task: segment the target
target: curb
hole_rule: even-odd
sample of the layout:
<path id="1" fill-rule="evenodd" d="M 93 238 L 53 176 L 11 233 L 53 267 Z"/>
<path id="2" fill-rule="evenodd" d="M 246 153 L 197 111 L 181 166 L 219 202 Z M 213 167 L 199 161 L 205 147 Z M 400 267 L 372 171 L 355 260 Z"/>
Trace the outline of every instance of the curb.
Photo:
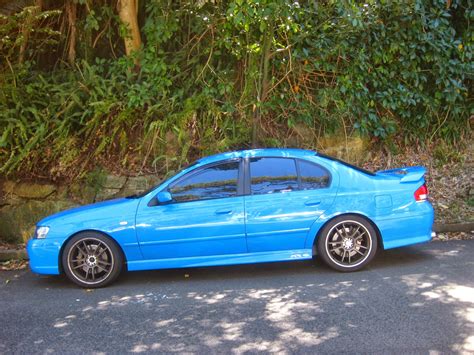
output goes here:
<path id="1" fill-rule="evenodd" d="M 474 231 L 474 222 L 456 223 L 447 224 L 445 223 L 439 223 L 439 222 L 434 224 L 433 228 L 434 232 L 438 233 L 451 232 L 469 232 Z"/>
<path id="2" fill-rule="evenodd" d="M 0 262 L 15 259 L 28 260 L 28 256 L 27 255 L 26 250 L 17 250 L 7 249 L 5 250 L 0 250 Z"/>

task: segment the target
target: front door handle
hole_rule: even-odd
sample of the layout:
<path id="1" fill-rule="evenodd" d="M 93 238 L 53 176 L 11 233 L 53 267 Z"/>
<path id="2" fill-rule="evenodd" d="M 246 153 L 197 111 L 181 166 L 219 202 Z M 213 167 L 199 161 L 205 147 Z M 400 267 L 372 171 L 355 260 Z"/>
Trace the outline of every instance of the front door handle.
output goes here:
<path id="1" fill-rule="evenodd" d="M 219 209 L 215 211 L 215 214 L 221 215 L 226 214 L 231 214 L 232 212 L 232 210 L 230 209 Z"/>
<path id="2" fill-rule="evenodd" d="M 307 206 L 315 206 L 320 205 L 321 201 L 320 200 L 316 201 L 312 200 L 314 201 L 306 201 L 305 204 Z"/>

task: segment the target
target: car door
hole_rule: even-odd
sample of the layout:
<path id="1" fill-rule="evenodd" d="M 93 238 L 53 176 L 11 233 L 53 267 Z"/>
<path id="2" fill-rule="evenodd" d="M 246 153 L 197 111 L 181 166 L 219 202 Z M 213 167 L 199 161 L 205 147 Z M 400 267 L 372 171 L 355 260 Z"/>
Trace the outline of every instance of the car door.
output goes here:
<path id="1" fill-rule="evenodd" d="M 243 186 L 239 159 L 219 163 L 197 168 L 170 184 L 166 189 L 172 195 L 172 202 L 163 205 L 145 206 L 138 211 L 136 219 L 136 230 L 141 250 L 145 259 L 155 259 L 178 258 L 245 253 L 247 251 L 245 235 Z"/>
<path id="2" fill-rule="evenodd" d="M 248 194 L 245 198 L 247 244 L 249 252 L 261 252 L 285 250 L 303 249 L 308 232 L 313 224 L 333 203 L 337 190 L 336 184 L 332 183 L 331 174 L 327 169 L 317 164 L 304 160 L 290 158 L 272 157 L 263 157 L 248 159 L 248 168 L 246 189 Z"/>

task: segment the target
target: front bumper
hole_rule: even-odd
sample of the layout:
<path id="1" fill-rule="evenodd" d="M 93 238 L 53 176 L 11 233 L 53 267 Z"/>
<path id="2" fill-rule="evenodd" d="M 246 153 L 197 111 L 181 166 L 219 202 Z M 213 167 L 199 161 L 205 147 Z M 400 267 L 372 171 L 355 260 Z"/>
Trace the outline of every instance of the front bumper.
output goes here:
<path id="1" fill-rule="evenodd" d="M 59 257 L 61 245 L 60 241 L 56 239 L 50 239 L 47 238 L 43 239 L 32 239 L 27 242 L 27 251 L 29 259 L 30 270 L 35 273 L 42 274 L 56 275 L 60 274 L 59 263 L 60 262 Z"/>

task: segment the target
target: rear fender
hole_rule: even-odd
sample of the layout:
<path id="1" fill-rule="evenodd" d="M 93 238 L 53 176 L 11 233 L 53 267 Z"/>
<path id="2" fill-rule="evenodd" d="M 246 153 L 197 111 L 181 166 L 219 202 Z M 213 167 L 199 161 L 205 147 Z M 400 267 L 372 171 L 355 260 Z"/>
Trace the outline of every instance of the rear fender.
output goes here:
<path id="1" fill-rule="evenodd" d="M 337 217 L 344 215 L 355 215 L 364 218 L 367 222 L 371 224 L 375 230 L 377 234 L 378 244 L 380 249 L 384 249 L 383 241 L 380 230 L 376 223 L 368 216 L 364 213 L 360 211 L 355 212 L 351 211 L 344 211 L 346 212 L 334 213 L 327 216 L 321 217 L 316 221 L 313 224 L 310 230 L 306 239 L 305 248 L 313 248 L 313 255 L 314 253 L 314 247 L 316 243 L 321 230 L 332 220 Z"/>

